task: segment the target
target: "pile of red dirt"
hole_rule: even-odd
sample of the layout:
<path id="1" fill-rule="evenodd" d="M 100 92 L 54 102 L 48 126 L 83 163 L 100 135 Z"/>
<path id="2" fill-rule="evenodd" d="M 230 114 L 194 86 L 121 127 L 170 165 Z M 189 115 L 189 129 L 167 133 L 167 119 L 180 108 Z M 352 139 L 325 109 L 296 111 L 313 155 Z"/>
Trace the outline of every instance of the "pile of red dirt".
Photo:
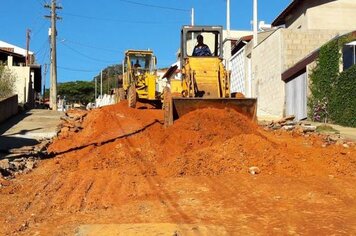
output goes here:
<path id="1" fill-rule="evenodd" d="M 325 146 L 322 137 L 317 134 L 307 136 L 281 131 L 267 132 L 233 110 L 202 109 L 187 114 L 166 129 L 162 125 L 163 114 L 162 110 L 140 109 L 128 109 L 126 102 L 88 112 L 69 115 L 83 117 L 79 130 L 62 132 L 49 148 L 54 157 L 41 161 L 38 168 L 26 175 L 22 175 L 10 182 L 0 183 L 0 234 L 7 235 L 21 234 L 26 235 L 73 235 L 78 226 L 89 224 L 115 224 L 149 222 L 198 223 L 222 225 L 230 230 L 232 236 L 239 233 L 248 225 L 252 225 L 256 231 L 246 231 L 247 235 L 261 233 L 261 229 L 268 234 L 278 227 L 276 232 L 292 232 L 288 224 L 297 225 L 300 232 L 307 234 L 333 234 L 338 230 L 353 229 L 355 208 L 353 180 L 356 174 L 356 150 L 353 144 L 346 147 L 334 145 Z M 255 179 L 248 171 L 252 166 L 259 168 L 260 172 Z M 305 209 L 291 215 L 286 209 Z M 326 229 L 331 225 L 334 230 Z M 347 217 L 341 220 L 340 215 Z"/>
<path id="2" fill-rule="evenodd" d="M 175 122 L 173 126 L 165 129 L 160 120 L 163 116 L 162 111 L 158 110 L 144 110 L 128 108 L 126 102 L 106 107 L 89 112 L 82 125 L 83 129 L 79 132 L 59 137 L 50 147 L 50 151 L 54 153 L 72 156 L 71 152 L 75 152 L 76 160 L 83 169 L 98 169 L 115 168 L 120 173 L 131 175 L 189 176 L 204 175 L 216 175 L 248 172 L 249 167 L 256 166 L 261 170 L 261 174 L 302 175 L 350 175 L 355 176 L 356 161 L 355 148 L 353 147 L 347 149 L 341 146 L 332 145 L 325 148 L 322 147 L 322 139 L 316 134 L 306 138 L 283 132 L 266 132 L 244 116 L 231 109 L 224 110 L 211 108 L 198 110 L 187 114 Z"/>
<path id="3" fill-rule="evenodd" d="M 185 152 L 190 152 L 199 149 L 223 143 L 225 141 L 241 134 L 254 134 L 258 133 L 258 126 L 236 111 L 229 109 L 221 109 L 208 108 L 204 109 L 198 110 L 187 114 L 175 122 L 174 125 L 165 130 L 162 138 L 162 145 L 169 147 L 173 145 Z"/>
<path id="4" fill-rule="evenodd" d="M 69 149 L 78 148 L 88 145 L 102 143 L 116 138 L 121 136 L 130 134 L 155 123 L 163 116 L 159 110 L 145 109 L 129 109 L 126 102 L 122 102 L 117 104 L 96 109 L 88 112 L 81 126 L 82 130 L 79 132 L 66 132 L 58 137 L 48 151 L 58 152 L 62 152 Z M 74 110 L 69 113 L 78 113 L 78 111 Z M 83 115 L 82 111 L 79 115 Z"/>

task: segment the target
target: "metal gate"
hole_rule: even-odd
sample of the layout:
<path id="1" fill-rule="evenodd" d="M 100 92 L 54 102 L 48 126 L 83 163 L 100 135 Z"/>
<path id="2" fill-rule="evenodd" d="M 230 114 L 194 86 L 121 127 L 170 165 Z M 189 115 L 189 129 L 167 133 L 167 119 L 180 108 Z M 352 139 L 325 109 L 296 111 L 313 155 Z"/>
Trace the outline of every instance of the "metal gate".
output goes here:
<path id="1" fill-rule="evenodd" d="M 231 87 L 230 91 L 231 93 L 238 92 L 245 94 L 245 73 L 244 52 L 244 48 L 243 48 L 234 55 L 232 57 L 230 60 L 231 70 Z"/>
<path id="2" fill-rule="evenodd" d="M 307 74 L 305 71 L 304 73 L 294 78 L 288 82 L 286 84 L 286 115 L 293 115 L 297 118 L 294 119 L 298 121 L 307 118 Z"/>

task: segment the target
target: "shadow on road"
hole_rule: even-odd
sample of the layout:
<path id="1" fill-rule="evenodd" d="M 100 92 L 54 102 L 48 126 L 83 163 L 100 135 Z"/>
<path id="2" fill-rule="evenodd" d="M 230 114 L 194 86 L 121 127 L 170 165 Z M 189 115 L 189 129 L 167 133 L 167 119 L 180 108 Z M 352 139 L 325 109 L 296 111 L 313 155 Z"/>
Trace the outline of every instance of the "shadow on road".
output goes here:
<path id="1" fill-rule="evenodd" d="M 29 132 L 39 130 L 42 128 L 35 128 L 33 129 L 24 129 L 19 131 L 19 132 L 8 134 L 5 136 L 20 135 L 25 135 Z"/>
<path id="2" fill-rule="evenodd" d="M 0 135 L 4 134 L 5 132 L 15 125 L 28 116 L 32 114 L 31 113 L 30 111 L 25 111 L 27 112 L 23 112 L 7 120 L 2 123 L 0 123 Z"/>
<path id="3" fill-rule="evenodd" d="M 19 148 L 26 146 L 31 146 L 35 145 L 39 143 L 36 139 L 30 138 L 19 137 L 10 135 L 24 135 L 28 132 L 33 130 L 27 130 L 25 129 L 18 132 L 12 134 L 4 135 L 7 131 L 24 119 L 30 115 L 31 115 L 31 111 L 28 111 L 21 113 L 7 120 L 0 124 L 0 159 L 5 157 L 9 152 L 10 149 Z M 37 129 L 32 129 L 35 130 Z"/>
<path id="4" fill-rule="evenodd" d="M 11 149 L 20 148 L 26 146 L 31 146 L 35 145 L 39 143 L 36 139 L 32 139 L 19 137 L 15 137 L 9 136 L 11 137 L 5 136 L 0 136 L 0 152 L 6 154 Z"/>

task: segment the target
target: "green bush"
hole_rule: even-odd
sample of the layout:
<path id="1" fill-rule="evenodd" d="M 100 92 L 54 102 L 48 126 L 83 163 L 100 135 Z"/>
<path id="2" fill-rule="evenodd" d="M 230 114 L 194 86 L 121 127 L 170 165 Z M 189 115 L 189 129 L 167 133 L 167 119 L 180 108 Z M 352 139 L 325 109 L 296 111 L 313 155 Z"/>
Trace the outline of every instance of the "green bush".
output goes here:
<path id="1" fill-rule="evenodd" d="M 341 73 L 339 72 L 342 55 L 341 52 L 342 47 L 347 43 L 356 40 L 356 34 L 352 33 L 334 40 L 321 47 L 319 52 L 319 56 L 316 62 L 316 66 L 310 76 L 310 87 L 311 95 L 308 99 L 308 116 L 314 120 L 328 122 L 327 118 L 334 123 L 347 126 L 356 127 L 356 65 Z"/>
<path id="2" fill-rule="evenodd" d="M 0 99 L 6 98 L 14 94 L 14 89 L 15 77 L 8 68 L 7 69 L 4 65 L 0 64 Z"/>
<path id="3" fill-rule="evenodd" d="M 319 57 L 317 61 L 317 64 L 312 73 L 310 77 L 310 89 L 312 96 L 308 99 L 309 115 L 313 120 L 319 121 L 327 120 L 327 105 L 331 99 L 331 92 L 333 88 L 333 84 L 335 80 L 339 74 L 339 64 L 341 56 L 339 50 L 338 41 L 334 40 L 320 48 Z M 321 109 L 322 106 L 325 109 Z"/>
<path id="4" fill-rule="evenodd" d="M 332 98 L 329 103 L 329 111 L 330 117 L 333 122 L 343 125 L 347 126 L 356 127 L 356 64 L 347 70 L 341 73 L 334 83 L 334 86 L 331 95 Z"/>

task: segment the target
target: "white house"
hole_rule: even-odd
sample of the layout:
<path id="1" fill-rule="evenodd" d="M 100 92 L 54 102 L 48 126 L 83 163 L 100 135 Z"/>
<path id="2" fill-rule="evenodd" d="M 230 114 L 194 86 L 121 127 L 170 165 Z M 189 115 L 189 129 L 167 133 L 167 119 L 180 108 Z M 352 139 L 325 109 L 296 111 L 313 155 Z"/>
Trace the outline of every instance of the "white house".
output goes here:
<path id="1" fill-rule="evenodd" d="M 41 65 L 33 64 L 34 60 L 34 56 L 32 52 L 28 52 L 29 58 L 29 63 L 26 67 L 26 59 L 27 51 L 21 48 L 3 41 L 0 41 L 0 62 L 4 63 L 12 72 L 16 76 L 15 89 L 14 87 L 15 92 L 18 96 L 18 102 L 21 104 L 25 104 L 31 107 L 34 105 L 35 100 L 41 92 L 41 83 L 42 79 L 41 72 Z"/>
<path id="2" fill-rule="evenodd" d="M 288 114 L 292 114 L 296 115 L 298 120 L 303 119 L 307 117 L 307 93 L 308 81 L 306 75 L 297 77 L 286 82 L 282 80 L 282 74 L 301 60 L 327 42 L 338 35 L 356 30 L 356 17 L 353 16 L 356 11 L 356 0 L 294 0 L 272 23 L 273 29 L 259 32 L 257 46 L 253 48 L 253 39 L 245 44 L 237 53 L 240 58 L 245 57 L 239 68 L 242 72 L 234 72 L 241 74 L 240 78 L 244 78 L 243 83 L 244 93 L 249 96 L 258 98 L 258 115 L 259 119 L 277 119 Z"/>

